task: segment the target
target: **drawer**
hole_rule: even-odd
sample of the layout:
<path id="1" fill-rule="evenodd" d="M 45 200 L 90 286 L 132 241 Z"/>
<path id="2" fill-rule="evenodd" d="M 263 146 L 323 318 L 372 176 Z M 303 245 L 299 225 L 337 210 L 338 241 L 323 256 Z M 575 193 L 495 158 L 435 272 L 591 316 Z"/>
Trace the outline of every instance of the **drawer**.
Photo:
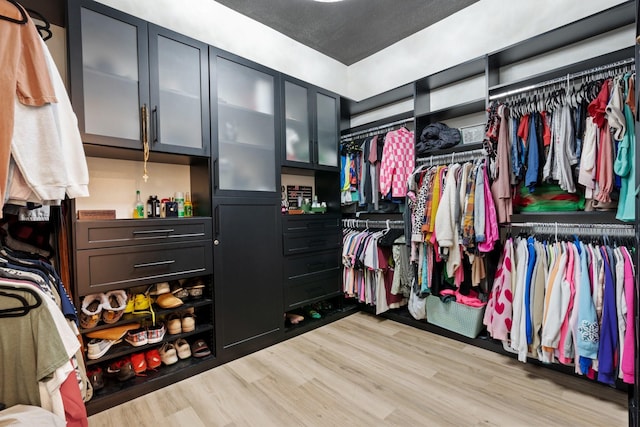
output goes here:
<path id="1" fill-rule="evenodd" d="M 166 244 L 156 244 L 114 248 L 81 250 L 76 252 L 77 287 L 80 295 L 125 288 L 185 277 L 212 273 L 212 241 L 201 241 L 199 242 L 185 242 Z"/>
<path id="2" fill-rule="evenodd" d="M 341 268 L 310 275 L 300 278 L 286 281 L 284 288 L 284 302 L 286 311 L 334 296 L 342 293 Z"/>
<path id="3" fill-rule="evenodd" d="M 126 220 L 104 221 L 76 221 L 76 249 L 83 249 L 102 248 L 133 245 L 170 242 L 203 240 L 212 238 L 212 219 L 208 217 L 196 217 L 198 218 Z"/>
<path id="4" fill-rule="evenodd" d="M 309 233 L 287 233 L 283 234 L 283 249 L 284 255 L 289 255 L 319 251 L 341 247 L 342 243 L 342 232 L 338 229 L 331 231 Z"/>
<path id="5" fill-rule="evenodd" d="M 287 215 L 283 216 L 283 233 L 300 232 L 326 231 L 333 230 L 341 230 L 341 217 L 338 215 L 323 215 Z"/>
<path id="6" fill-rule="evenodd" d="M 341 253 L 339 250 L 333 250 L 320 253 L 316 253 L 308 255 L 293 256 L 285 258 L 284 269 L 284 278 L 287 280 L 296 280 L 331 271 L 342 268 Z"/>
<path id="7" fill-rule="evenodd" d="M 285 259 L 284 270 L 284 296 L 285 306 L 287 310 L 337 294 L 342 291 L 341 280 L 342 265 L 341 260 L 341 254 L 339 250 L 334 250 L 310 255 L 291 256 Z"/>

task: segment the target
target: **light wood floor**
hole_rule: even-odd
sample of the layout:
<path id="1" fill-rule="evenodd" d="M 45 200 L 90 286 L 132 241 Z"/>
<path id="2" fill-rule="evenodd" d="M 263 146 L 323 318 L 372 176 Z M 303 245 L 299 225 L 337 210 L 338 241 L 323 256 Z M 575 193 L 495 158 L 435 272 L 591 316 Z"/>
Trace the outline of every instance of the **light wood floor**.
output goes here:
<path id="1" fill-rule="evenodd" d="M 336 322 L 90 417 L 90 426 L 207 426 L 407 426 L 624 426 L 628 423 L 626 393 L 530 364 L 523 364 L 511 358 L 364 313 L 359 313 Z"/>

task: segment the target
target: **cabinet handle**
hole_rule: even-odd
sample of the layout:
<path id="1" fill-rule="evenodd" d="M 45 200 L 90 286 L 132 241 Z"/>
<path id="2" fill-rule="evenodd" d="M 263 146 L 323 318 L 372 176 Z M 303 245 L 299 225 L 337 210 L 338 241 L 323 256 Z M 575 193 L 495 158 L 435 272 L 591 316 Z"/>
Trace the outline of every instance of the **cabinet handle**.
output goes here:
<path id="1" fill-rule="evenodd" d="M 216 206 L 214 212 L 214 234 L 216 238 L 218 237 L 220 229 L 219 210 L 219 206 Z"/>
<path id="2" fill-rule="evenodd" d="M 162 261 L 147 263 L 140 264 L 136 264 L 132 267 L 137 268 L 151 267 L 158 266 L 167 265 L 175 263 L 175 260 L 165 260 L 167 261 Z"/>
<path id="3" fill-rule="evenodd" d="M 214 159 L 213 164 L 213 175 L 214 185 L 214 189 L 218 189 L 219 172 L 218 169 L 218 159 Z"/>
<path id="4" fill-rule="evenodd" d="M 141 138 L 143 146 L 143 148 L 147 142 L 148 144 L 148 122 L 147 124 L 148 116 L 147 105 L 143 104 L 140 111 L 141 115 L 140 121 L 141 123 Z"/>
<path id="5" fill-rule="evenodd" d="M 171 233 L 175 231 L 174 229 L 161 229 L 159 230 L 151 230 L 137 231 L 133 231 L 133 235 L 144 234 L 165 233 Z"/>
<path id="6" fill-rule="evenodd" d="M 153 144 L 157 143 L 158 141 L 158 106 L 154 106 L 153 110 L 152 111 L 152 118 L 153 132 L 152 140 Z"/>

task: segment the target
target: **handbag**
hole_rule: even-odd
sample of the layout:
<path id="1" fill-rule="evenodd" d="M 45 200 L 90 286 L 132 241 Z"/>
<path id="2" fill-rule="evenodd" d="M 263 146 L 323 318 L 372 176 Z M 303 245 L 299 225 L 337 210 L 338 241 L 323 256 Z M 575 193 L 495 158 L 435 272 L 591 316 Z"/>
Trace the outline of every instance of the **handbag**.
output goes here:
<path id="1" fill-rule="evenodd" d="M 419 296 L 415 288 L 416 282 L 414 277 L 408 303 L 408 309 L 411 315 L 417 320 L 422 320 L 426 319 L 426 299 Z"/>

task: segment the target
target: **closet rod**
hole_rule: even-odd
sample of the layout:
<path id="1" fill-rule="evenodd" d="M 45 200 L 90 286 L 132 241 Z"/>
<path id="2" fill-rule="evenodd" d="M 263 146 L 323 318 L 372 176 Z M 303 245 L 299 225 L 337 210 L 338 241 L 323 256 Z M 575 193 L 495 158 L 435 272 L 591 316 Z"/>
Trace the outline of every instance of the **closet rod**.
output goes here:
<path id="1" fill-rule="evenodd" d="M 551 222 L 542 223 L 540 222 L 523 222 L 519 223 L 510 223 L 511 227 L 525 228 L 544 233 L 566 234 L 599 235 L 608 235 L 624 237 L 631 237 L 635 236 L 635 230 L 633 224 L 609 224 L 605 223 L 583 224 L 575 224 Z"/>
<path id="2" fill-rule="evenodd" d="M 372 220 L 350 219 L 342 219 L 342 223 L 343 227 L 354 228 L 379 228 L 400 229 L 404 229 L 404 221 L 400 220 Z"/>
<path id="3" fill-rule="evenodd" d="M 635 59 L 633 58 L 627 58 L 629 59 L 622 60 L 574 73 L 561 77 L 545 81 L 539 83 L 516 89 L 489 96 L 489 100 L 493 100 L 501 98 L 547 86 L 568 81 L 574 79 L 588 75 L 634 63 Z"/>
<path id="4" fill-rule="evenodd" d="M 341 140 L 350 139 L 354 137 L 372 132 L 377 132 L 381 130 L 402 124 L 413 122 L 413 117 L 409 118 L 403 119 L 375 127 L 359 131 L 354 132 L 347 134 L 341 136 Z"/>
<path id="5" fill-rule="evenodd" d="M 429 163 L 430 165 L 449 164 L 462 161 L 469 161 L 478 159 L 486 156 L 486 151 L 483 149 L 473 149 L 475 150 L 456 152 L 434 155 L 427 157 L 416 158 L 416 164 L 424 164 Z"/>

